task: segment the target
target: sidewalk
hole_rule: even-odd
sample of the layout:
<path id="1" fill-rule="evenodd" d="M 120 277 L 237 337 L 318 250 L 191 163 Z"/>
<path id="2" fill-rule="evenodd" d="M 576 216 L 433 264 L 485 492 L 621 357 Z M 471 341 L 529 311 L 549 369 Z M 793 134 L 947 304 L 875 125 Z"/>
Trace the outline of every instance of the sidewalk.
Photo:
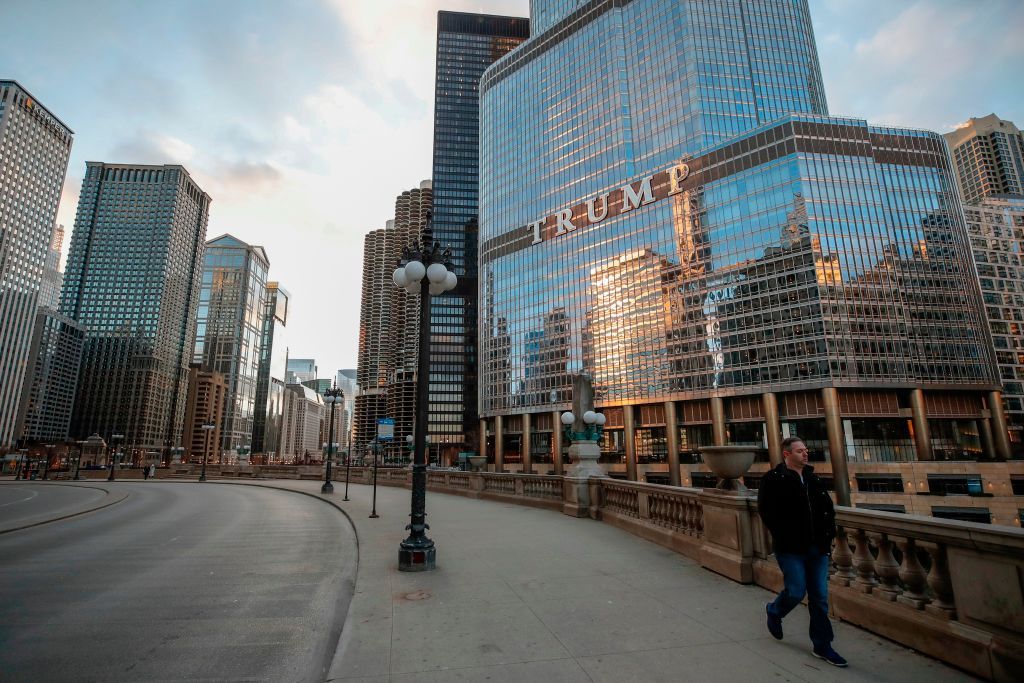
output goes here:
<path id="1" fill-rule="evenodd" d="M 345 483 L 337 484 L 331 500 L 346 512 L 356 527 L 360 550 L 356 588 L 329 681 L 527 681 L 541 683 L 557 681 L 926 681 L 930 683 L 970 680 L 967 675 L 854 627 L 836 621 L 836 649 L 851 661 L 850 669 L 836 669 L 811 656 L 806 608 L 800 607 L 785 621 L 786 640 L 774 641 L 765 630 L 764 603 L 773 596 L 759 587 L 740 585 L 701 568 L 684 557 L 596 521 L 570 518 L 555 512 L 434 493 L 427 493 L 428 535 L 437 543 L 437 570 L 410 574 L 397 572 L 397 549 L 409 517 L 410 493 L 404 489 L 378 486 L 377 519 L 369 519 L 371 487 L 351 485 L 349 502 L 342 502 Z M 319 482 L 266 480 L 255 483 L 319 494 Z"/>

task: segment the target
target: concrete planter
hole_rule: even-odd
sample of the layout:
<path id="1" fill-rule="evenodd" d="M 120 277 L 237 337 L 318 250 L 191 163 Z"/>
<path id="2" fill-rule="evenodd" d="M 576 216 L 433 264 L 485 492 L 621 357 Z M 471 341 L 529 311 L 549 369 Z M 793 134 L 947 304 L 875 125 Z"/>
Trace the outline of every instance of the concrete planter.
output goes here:
<path id="1" fill-rule="evenodd" d="M 700 448 L 703 461 L 708 467 L 720 480 L 717 489 L 729 491 L 746 491 L 746 487 L 740 480 L 753 463 L 756 455 L 755 447 L 747 446 L 732 445 L 730 446 L 708 446 Z"/>

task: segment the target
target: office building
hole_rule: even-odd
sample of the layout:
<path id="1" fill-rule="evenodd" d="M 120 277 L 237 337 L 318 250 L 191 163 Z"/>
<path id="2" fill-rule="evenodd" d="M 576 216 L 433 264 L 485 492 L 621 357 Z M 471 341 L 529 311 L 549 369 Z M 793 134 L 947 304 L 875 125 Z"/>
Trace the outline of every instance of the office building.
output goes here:
<path id="1" fill-rule="evenodd" d="M 1012 195 L 1024 197 L 1024 134 L 1011 122 L 1000 119 L 994 114 L 979 118 L 972 118 L 944 136 L 949 146 L 962 194 L 966 203 L 976 203 L 987 197 Z"/>
<path id="2" fill-rule="evenodd" d="M 457 289 L 431 299 L 432 332 L 430 366 L 431 399 L 428 417 L 428 441 L 432 450 L 444 459 L 454 461 L 458 452 L 473 449 L 477 441 L 476 389 L 477 277 L 479 113 L 478 84 L 485 69 L 529 37 L 529 20 L 520 18 L 440 11 L 437 21 L 433 156 L 433 238 L 451 250 L 450 264 L 460 281 Z"/>
<path id="3" fill-rule="evenodd" d="M 62 254 L 62 247 L 65 234 L 63 225 L 58 225 L 54 230 L 44 266 L 39 298 L 39 306 L 48 308 L 55 311 L 59 308 L 59 300 L 63 279 L 63 275 L 59 268 Z"/>
<path id="4" fill-rule="evenodd" d="M 561 454 L 552 454 L 558 413 L 572 405 L 571 374 L 585 372 L 593 377 L 596 403 L 606 414 L 602 458 L 613 476 L 695 486 L 708 480 L 697 451 L 703 445 L 747 442 L 778 463 L 782 436 L 801 436 L 840 500 L 870 505 L 875 481 L 895 469 L 900 495 L 929 467 L 942 472 L 946 460 L 1004 459 L 1010 454 L 996 368 L 956 184 L 941 135 L 828 116 L 807 2 L 670 1 L 569 3 L 535 0 L 530 10 L 546 14 L 528 41 L 489 68 L 480 82 L 480 442 L 497 469 L 561 470 Z M 900 503 L 919 511 L 928 500 Z M 748 478 L 753 485 L 765 462 Z"/>
<path id="5" fill-rule="evenodd" d="M 288 349 L 286 336 L 290 299 L 289 293 L 276 282 L 267 282 L 267 290 L 264 304 L 263 324 L 259 349 L 260 357 L 253 426 L 252 453 L 268 463 L 276 460 L 280 445 L 284 405 L 285 380 L 287 375 Z"/>
<path id="6" fill-rule="evenodd" d="M 322 397 L 313 390 L 300 384 L 286 384 L 282 430 L 281 460 L 298 464 L 308 464 L 312 461 L 321 461 L 321 425 L 325 412 L 325 405 Z"/>
<path id="7" fill-rule="evenodd" d="M 317 379 L 318 369 L 315 359 L 289 358 L 287 362 L 287 367 L 288 383 L 300 383 L 310 381 Z"/>
<path id="8" fill-rule="evenodd" d="M 46 307 L 41 307 L 37 315 L 28 358 L 28 369 L 21 398 L 17 434 L 22 443 L 56 443 L 67 439 L 76 389 L 84 339 L 84 329 L 74 321 Z"/>
<path id="9" fill-rule="evenodd" d="M 237 457 L 238 449 L 250 449 L 253 434 L 260 363 L 260 350 L 263 337 L 269 261 L 263 248 L 247 244 L 230 235 L 223 235 L 206 243 L 193 358 L 204 370 L 220 373 L 228 384 L 224 413 L 221 417 L 221 452 L 216 461 Z"/>
<path id="10" fill-rule="evenodd" d="M 225 409 L 228 390 L 226 378 L 220 372 L 205 370 L 197 363 L 192 363 L 189 369 L 188 376 L 186 407 L 182 443 L 185 450 L 186 459 L 191 462 L 217 462 L 221 452 L 222 417 Z M 212 425 L 212 429 L 204 429 L 204 425 Z"/>
<path id="11" fill-rule="evenodd" d="M 210 199 L 180 165 L 134 165 L 87 162 L 65 273 L 60 312 L 83 326 L 86 333 L 82 363 L 70 434 L 79 440 L 95 433 L 108 439 L 114 433 L 123 434 L 128 447 L 164 453 L 176 445 L 183 431 L 189 368 L 192 358 Z"/>
<path id="12" fill-rule="evenodd" d="M 364 239 L 363 266 L 360 305 L 360 320 L 357 365 L 357 379 L 358 389 L 355 399 L 353 434 L 353 447 L 357 450 L 365 450 L 375 435 L 377 420 L 386 416 L 386 388 L 388 380 L 388 359 L 386 355 L 389 346 L 387 322 L 390 317 L 393 285 L 388 267 L 395 262 L 389 258 L 393 250 L 394 220 L 387 222 L 387 228 L 370 231 Z"/>
<path id="13" fill-rule="evenodd" d="M 344 397 L 344 415 L 345 425 L 341 435 L 341 450 L 347 452 L 351 447 L 355 400 L 358 389 L 356 369 L 343 369 L 337 371 L 336 380 L 337 387 L 342 390 Z"/>
<path id="14" fill-rule="evenodd" d="M 15 80 L 0 80 L 0 259 L 0 449 L 10 448 L 15 442 L 19 408 L 44 276 L 54 235 L 55 221 L 74 133 Z"/>

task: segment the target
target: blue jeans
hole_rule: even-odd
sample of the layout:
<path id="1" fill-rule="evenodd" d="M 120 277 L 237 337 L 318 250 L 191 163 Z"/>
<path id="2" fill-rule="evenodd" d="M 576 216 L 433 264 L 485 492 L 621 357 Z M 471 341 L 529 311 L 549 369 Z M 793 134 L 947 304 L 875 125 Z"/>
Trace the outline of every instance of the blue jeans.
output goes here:
<path id="1" fill-rule="evenodd" d="M 815 548 L 810 548 L 805 554 L 776 553 L 776 558 L 784 577 L 785 588 L 768 607 L 769 614 L 782 619 L 798 605 L 806 593 L 808 597 L 808 608 L 810 616 L 809 636 L 814 648 L 828 646 L 834 638 L 833 630 L 828 615 L 828 596 L 827 591 L 828 573 L 830 560 L 828 554 L 822 554 Z"/>

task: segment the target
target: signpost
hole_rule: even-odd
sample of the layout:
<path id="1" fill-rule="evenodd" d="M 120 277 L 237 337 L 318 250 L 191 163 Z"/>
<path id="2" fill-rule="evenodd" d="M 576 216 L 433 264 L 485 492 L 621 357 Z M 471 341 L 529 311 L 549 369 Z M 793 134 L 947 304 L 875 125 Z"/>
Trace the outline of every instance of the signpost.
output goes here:
<path id="1" fill-rule="evenodd" d="M 380 518 L 376 511 L 376 502 L 378 459 L 378 454 L 381 442 L 394 440 L 394 426 L 395 422 L 393 418 L 381 418 L 377 420 L 377 436 L 373 444 L 373 496 L 372 511 L 369 518 Z"/>

